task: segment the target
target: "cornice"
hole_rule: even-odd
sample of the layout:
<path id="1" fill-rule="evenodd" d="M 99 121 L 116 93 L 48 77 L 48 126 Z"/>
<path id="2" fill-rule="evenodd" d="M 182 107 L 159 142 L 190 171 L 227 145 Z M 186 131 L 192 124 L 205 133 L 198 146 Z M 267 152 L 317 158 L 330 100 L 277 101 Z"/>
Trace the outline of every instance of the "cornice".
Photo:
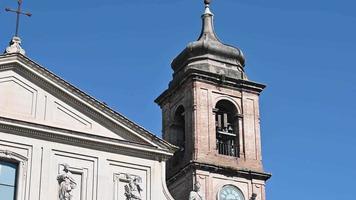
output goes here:
<path id="1" fill-rule="evenodd" d="M 184 78 L 180 80 L 175 80 L 173 79 L 168 89 L 163 92 L 160 96 L 156 98 L 155 102 L 160 105 L 164 102 L 166 98 L 167 98 L 179 88 L 179 86 L 185 83 L 190 80 L 193 81 L 199 81 L 215 85 L 221 87 L 229 88 L 243 92 L 247 92 L 259 95 L 263 90 L 266 86 L 266 85 L 248 80 L 244 79 L 236 79 L 222 76 L 218 74 L 209 73 L 200 71 L 198 70 L 190 69 L 185 72 Z"/>
<path id="2" fill-rule="evenodd" d="M 169 178 L 167 182 L 167 184 L 168 184 L 177 179 L 178 179 L 186 174 L 186 172 L 190 171 L 191 170 L 200 170 L 207 171 L 213 173 L 222 174 L 228 176 L 232 176 L 245 178 L 250 180 L 254 179 L 266 181 L 270 178 L 271 178 L 272 174 L 268 173 L 255 171 L 247 169 L 239 169 L 237 170 L 227 166 L 225 166 L 227 167 L 208 164 L 194 162 L 190 162 L 184 167 L 175 174 L 170 177 Z"/>
<path id="3" fill-rule="evenodd" d="M 42 140 L 66 144 L 108 152 L 120 154 L 124 154 L 133 156 L 138 157 L 148 158 L 158 160 L 166 160 L 171 157 L 173 153 L 158 148 L 150 145 L 123 140 L 116 139 L 80 132 L 64 129 L 58 128 L 37 124 L 27 122 L 23 121 L 0 117 L 0 131 L 5 133 L 22 136 L 30 138 L 34 138 Z"/>

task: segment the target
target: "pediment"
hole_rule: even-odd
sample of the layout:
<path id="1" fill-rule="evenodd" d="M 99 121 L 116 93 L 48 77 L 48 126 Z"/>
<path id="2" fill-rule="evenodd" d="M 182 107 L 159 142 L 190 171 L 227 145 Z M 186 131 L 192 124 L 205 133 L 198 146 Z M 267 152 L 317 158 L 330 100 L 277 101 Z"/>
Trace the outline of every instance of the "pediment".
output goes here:
<path id="1" fill-rule="evenodd" d="M 122 140 L 126 138 L 103 126 L 90 117 L 83 113 L 80 107 L 74 108 L 69 102 L 44 89 L 41 86 L 31 82 L 25 74 L 20 74 L 18 69 L 13 68 L 8 70 L 0 71 L 0 113 L 1 117 L 11 118 L 24 121 L 60 128 L 103 136 Z"/>
<path id="2" fill-rule="evenodd" d="M 47 70 L 33 62 L 23 55 L 14 55 L 0 56 L 0 117 L 9 118 L 52 127 L 76 131 L 103 137 L 129 141 L 137 143 L 147 144 L 161 148 L 165 148 L 170 149 L 170 145 L 106 106 L 63 80 Z"/>

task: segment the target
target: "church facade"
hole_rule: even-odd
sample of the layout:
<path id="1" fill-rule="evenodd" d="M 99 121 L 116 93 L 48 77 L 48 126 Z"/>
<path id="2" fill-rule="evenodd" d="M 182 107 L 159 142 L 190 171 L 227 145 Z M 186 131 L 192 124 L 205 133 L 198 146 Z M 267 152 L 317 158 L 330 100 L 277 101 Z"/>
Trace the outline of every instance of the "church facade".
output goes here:
<path id="1" fill-rule="evenodd" d="M 245 63 L 244 57 L 240 49 L 221 43 L 214 32 L 213 15 L 209 7 L 211 1 L 205 1 L 205 11 L 202 16 L 203 24 L 202 33 L 198 40 L 189 44 L 172 62 L 173 78 L 168 87 L 155 101 L 162 108 L 162 120 L 163 139 L 156 136 L 54 74 L 26 56 L 19 37 L 14 37 L 3 55 L 0 55 L 0 200 L 33 200 L 37 199 L 78 200 L 98 200 L 102 199 L 129 200 L 265 200 L 265 183 L 271 175 L 264 172 L 261 154 L 261 141 L 259 121 L 259 96 L 265 85 L 248 80 L 244 71 Z"/>
<path id="2" fill-rule="evenodd" d="M 13 200 L 15 195 L 17 200 L 43 199 L 76 200 L 115 199 L 172 199 L 165 185 L 165 161 L 173 154 L 175 147 L 153 135 L 147 131 L 76 88 L 21 54 L 13 53 L 0 56 L 0 150 L 1 172 L 0 181 L 2 181 L 0 190 L 1 200 L 6 193 L 6 200 Z M 3 173 L 7 171 L 12 172 L 12 177 Z"/>

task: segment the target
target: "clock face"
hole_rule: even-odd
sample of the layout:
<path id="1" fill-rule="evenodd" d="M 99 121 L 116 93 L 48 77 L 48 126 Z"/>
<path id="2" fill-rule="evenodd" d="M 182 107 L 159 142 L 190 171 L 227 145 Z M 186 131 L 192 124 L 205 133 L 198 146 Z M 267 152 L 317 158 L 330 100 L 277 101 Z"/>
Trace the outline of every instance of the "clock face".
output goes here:
<path id="1" fill-rule="evenodd" d="M 220 190 L 219 195 L 219 200 L 245 200 L 245 199 L 242 193 L 237 187 L 230 185 L 226 185 Z"/>

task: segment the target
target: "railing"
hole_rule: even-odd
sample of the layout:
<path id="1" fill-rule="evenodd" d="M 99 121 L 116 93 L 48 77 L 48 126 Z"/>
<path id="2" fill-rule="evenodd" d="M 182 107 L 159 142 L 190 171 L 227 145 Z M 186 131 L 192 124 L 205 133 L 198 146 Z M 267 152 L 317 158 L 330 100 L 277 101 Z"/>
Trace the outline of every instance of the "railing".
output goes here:
<path id="1" fill-rule="evenodd" d="M 217 143 L 217 149 L 219 154 L 224 155 L 238 157 L 239 155 L 239 148 L 238 146 L 230 145 L 223 143 Z"/>

